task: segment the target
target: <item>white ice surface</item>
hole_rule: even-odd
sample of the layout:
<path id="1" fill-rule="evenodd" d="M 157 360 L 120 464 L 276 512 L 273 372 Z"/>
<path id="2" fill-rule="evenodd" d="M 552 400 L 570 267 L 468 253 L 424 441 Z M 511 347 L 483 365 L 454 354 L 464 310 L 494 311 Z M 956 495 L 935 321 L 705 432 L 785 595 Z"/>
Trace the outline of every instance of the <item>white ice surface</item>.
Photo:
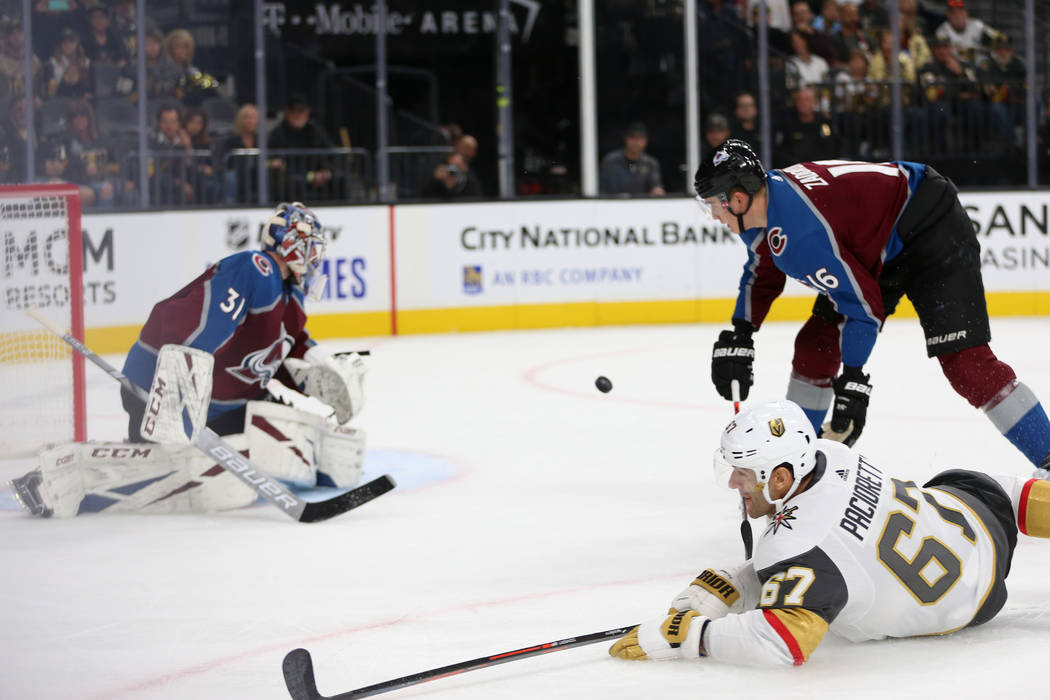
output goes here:
<path id="1" fill-rule="evenodd" d="M 11 509 L 10 492 L 0 488 L 0 698 L 286 699 L 280 664 L 286 651 L 303 645 L 313 651 L 321 693 L 332 694 L 442 665 L 656 618 L 698 570 L 740 557 L 735 499 L 711 485 L 710 454 L 732 408 L 709 385 L 709 352 L 720 326 L 691 325 L 399 337 L 326 343 L 333 349 L 371 347 L 368 406 L 356 422 L 369 431 L 370 463 L 395 472 L 407 485 L 354 512 L 318 525 L 297 524 L 267 505 L 211 516 L 86 516 L 68 520 L 37 520 Z M 804 668 L 756 670 L 705 663 L 620 661 L 606 656 L 607 644 L 592 645 L 451 677 L 390 694 L 390 698 L 798 698 L 964 697 L 1049 696 L 1045 671 L 1050 642 L 1050 543 L 1021 537 L 1009 579 L 1010 600 L 991 623 L 947 637 L 850 644 L 828 637 Z M 874 392 L 862 449 L 892 474 L 922 479 L 951 466 L 1027 475 L 1032 468 L 979 412 L 954 393 L 925 351 L 916 321 L 890 320 L 869 363 Z M 1050 401 L 1050 320 L 993 318 L 993 348 L 1044 401 Z M 761 399 L 783 396 L 796 323 L 767 325 L 757 337 L 756 393 Z M 126 426 L 114 381 L 88 365 L 91 438 L 120 439 Z M 612 393 L 600 395 L 592 383 L 602 373 L 614 381 Z M 24 471 L 24 462 L 0 465 L 4 481 Z M 425 486 L 434 465 L 448 477 Z"/>

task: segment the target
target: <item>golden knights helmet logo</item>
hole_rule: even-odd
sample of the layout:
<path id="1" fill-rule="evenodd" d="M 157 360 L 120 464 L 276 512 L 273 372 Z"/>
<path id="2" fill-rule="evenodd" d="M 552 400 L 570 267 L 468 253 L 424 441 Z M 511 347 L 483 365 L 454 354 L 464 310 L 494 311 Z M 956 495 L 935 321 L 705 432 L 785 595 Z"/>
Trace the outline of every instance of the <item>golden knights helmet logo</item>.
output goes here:
<path id="1" fill-rule="evenodd" d="M 780 437 L 784 435 L 785 431 L 785 426 L 783 420 L 780 418 L 776 418 L 768 421 L 769 430 L 774 437 Z"/>

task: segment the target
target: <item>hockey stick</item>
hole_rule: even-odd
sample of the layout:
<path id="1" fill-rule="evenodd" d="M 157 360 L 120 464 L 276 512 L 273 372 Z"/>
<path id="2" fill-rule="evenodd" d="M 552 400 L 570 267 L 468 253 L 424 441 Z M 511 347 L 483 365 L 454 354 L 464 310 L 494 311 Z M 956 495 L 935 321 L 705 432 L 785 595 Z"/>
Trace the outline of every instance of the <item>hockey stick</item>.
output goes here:
<path id="1" fill-rule="evenodd" d="M 384 475 L 361 486 L 327 500 L 318 502 L 304 501 L 233 448 L 211 429 L 204 427 L 193 444 L 198 449 L 214 459 L 220 465 L 290 517 L 301 522 L 316 522 L 329 519 L 363 504 L 393 489 L 396 484 L 389 475 Z M 133 395 L 145 402 L 148 395 L 146 390 L 136 384 L 37 309 L 30 307 L 26 313 L 116 380 Z"/>
<path id="2" fill-rule="evenodd" d="M 597 643 L 622 636 L 636 626 L 623 627 L 545 643 L 436 668 L 330 696 L 322 696 L 317 689 L 312 660 L 308 650 L 300 648 L 289 651 L 283 662 L 283 673 L 288 691 L 294 700 L 350 700 L 367 697 L 462 673 L 565 649 Z"/>
<path id="3" fill-rule="evenodd" d="M 753 532 L 747 515 L 746 502 L 742 496 L 740 505 L 742 521 L 740 527 L 741 536 L 745 552 L 745 559 L 751 559 L 753 548 Z M 731 381 L 731 392 L 735 414 L 740 413 L 740 388 L 739 381 L 735 379 Z"/>

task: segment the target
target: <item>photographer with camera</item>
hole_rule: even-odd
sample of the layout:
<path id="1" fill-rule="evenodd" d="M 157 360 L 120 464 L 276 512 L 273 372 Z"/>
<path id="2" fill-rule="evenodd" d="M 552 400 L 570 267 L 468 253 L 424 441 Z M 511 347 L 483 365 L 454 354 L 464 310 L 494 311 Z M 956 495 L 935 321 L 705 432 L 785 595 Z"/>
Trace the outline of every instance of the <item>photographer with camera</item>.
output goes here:
<path id="1" fill-rule="evenodd" d="M 483 195 L 480 182 L 461 154 L 457 152 L 449 153 L 445 160 L 434 169 L 432 176 L 423 190 L 423 197 L 429 199 L 477 198 Z"/>

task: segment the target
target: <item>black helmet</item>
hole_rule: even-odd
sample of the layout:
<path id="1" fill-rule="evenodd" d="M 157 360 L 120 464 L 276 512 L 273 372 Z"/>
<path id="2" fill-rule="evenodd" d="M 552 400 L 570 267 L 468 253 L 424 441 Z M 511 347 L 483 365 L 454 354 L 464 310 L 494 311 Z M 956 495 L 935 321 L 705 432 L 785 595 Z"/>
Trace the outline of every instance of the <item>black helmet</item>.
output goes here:
<path id="1" fill-rule="evenodd" d="M 695 175 L 694 186 L 697 195 L 702 198 L 730 192 L 735 187 L 743 188 L 749 196 L 756 193 L 765 185 L 765 171 L 759 158 L 750 145 L 739 139 L 730 138 L 715 148 L 699 167 Z"/>

